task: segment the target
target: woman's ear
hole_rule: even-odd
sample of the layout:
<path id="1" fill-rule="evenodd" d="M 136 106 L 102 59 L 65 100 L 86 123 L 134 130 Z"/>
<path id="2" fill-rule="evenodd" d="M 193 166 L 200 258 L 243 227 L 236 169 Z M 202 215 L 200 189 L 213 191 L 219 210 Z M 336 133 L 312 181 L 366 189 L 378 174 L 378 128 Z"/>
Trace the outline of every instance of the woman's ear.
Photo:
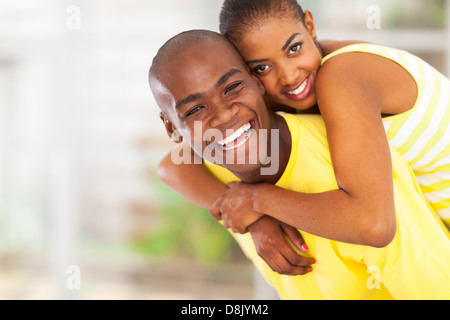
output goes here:
<path id="1" fill-rule="evenodd" d="M 305 10 L 304 20 L 304 24 L 308 31 L 311 35 L 314 41 L 315 39 L 316 41 L 316 30 L 314 22 L 314 19 L 312 14 L 309 10 Z"/>
<path id="2" fill-rule="evenodd" d="M 180 143 L 183 141 L 183 137 L 179 134 L 176 128 L 173 124 L 167 117 L 164 113 L 161 112 L 160 114 L 160 118 L 163 122 L 166 130 L 166 132 L 171 140 L 176 143 Z"/>

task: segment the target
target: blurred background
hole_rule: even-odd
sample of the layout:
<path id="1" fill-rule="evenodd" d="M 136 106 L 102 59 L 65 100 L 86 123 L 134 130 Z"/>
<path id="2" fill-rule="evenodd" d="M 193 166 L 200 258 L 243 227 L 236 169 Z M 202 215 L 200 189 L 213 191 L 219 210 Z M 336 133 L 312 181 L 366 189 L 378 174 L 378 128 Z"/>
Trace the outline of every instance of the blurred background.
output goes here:
<path id="1" fill-rule="evenodd" d="M 221 0 L 71 0 L 0 0 L 0 299 L 268 299 L 276 297 L 255 272 L 227 232 L 208 216 L 208 212 L 189 204 L 159 182 L 155 170 L 158 163 L 172 147 L 158 116 L 158 109 L 148 88 L 147 73 L 155 52 L 169 38 L 184 30 L 198 28 L 217 30 Z M 424 58 L 446 75 L 450 75 L 450 0 L 339 0 L 301 0 L 302 6 L 314 13 L 320 39 L 359 39 L 408 50 Z"/>

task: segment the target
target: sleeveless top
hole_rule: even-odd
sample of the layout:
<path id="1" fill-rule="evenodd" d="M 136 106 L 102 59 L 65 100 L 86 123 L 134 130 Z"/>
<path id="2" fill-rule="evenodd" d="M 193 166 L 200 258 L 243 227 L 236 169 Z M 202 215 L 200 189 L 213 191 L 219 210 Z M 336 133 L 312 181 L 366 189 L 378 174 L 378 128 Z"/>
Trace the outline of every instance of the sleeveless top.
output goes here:
<path id="1" fill-rule="evenodd" d="M 399 152 L 404 159 L 409 163 L 415 174 L 425 197 L 450 230 L 450 96 L 450 80 L 421 59 L 405 51 L 367 43 L 361 43 L 344 47 L 325 57 L 322 61 L 322 65 L 331 58 L 339 54 L 355 52 L 374 54 L 396 62 L 408 72 L 415 81 L 418 88 L 418 97 L 413 108 L 404 113 L 388 117 L 383 119 L 384 125 L 390 145 Z"/>

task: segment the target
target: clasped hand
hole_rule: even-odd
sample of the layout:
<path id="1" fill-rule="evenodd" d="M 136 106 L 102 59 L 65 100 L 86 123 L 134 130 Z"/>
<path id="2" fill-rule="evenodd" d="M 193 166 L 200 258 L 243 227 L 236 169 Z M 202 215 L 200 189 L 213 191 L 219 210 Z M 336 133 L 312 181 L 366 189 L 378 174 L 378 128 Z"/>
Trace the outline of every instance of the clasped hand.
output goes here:
<path id="1" fill-rule="evenodd" d="M 262 217 L 264 215 L 254 210 L 254 203 L 257 191 L 254 185 L 247 184 L 239 182 L 234 182 L 229 184 L 228 185 L 228 190 L 221 195 L 214 203 L 210 210 L 211 215 L 217 220 L 222 222 L 224 227 L 231 230 L 235 233 L 244 234 L 248 232 L 248 228 Z"/>

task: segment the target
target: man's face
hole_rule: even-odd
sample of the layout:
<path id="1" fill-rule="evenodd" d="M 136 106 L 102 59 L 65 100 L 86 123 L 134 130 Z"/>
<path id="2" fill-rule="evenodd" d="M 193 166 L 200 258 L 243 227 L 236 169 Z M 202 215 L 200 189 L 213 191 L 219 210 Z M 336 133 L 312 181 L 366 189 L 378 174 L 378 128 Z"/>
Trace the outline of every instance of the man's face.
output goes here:
<path id="1" fill-rule="evenodd" d="M 256 156 L 256 162 L 248 161 L 259 154 L 260 129 L 265 129 L 270 133 L 270 116 L 262 97 L 264 89 L 249 73 L 244 63 L 233 47 L 225 42 L 206 40 L 202 44 L 186 49 L 164 66 L 164 75 L 160 77 L 159 82 L 160 88 L 157 99 L 162 108 L 163 118 L 166 122 L 166 128 L 170 127 L 180 133 L 184 140 L 189 142 L 194 151 L 208 161 L 220 164 L 235 173 L 248 173 L 260 167 L 260 158 Z M 244 164 L 237 158 L 243 155 L 247 158 Z"/>

